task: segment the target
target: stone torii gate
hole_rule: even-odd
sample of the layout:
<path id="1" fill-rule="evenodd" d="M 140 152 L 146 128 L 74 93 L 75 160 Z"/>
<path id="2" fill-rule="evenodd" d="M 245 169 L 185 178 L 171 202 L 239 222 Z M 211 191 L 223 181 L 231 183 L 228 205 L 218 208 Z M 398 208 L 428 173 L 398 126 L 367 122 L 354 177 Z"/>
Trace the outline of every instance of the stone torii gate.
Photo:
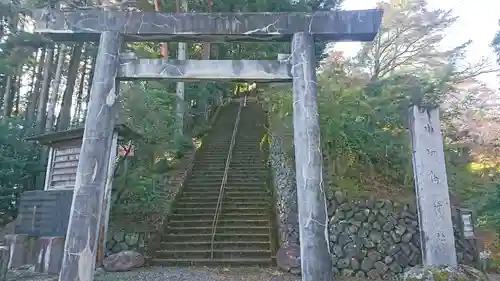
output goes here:
<path id="1" fill-rule="evenodd" d="M 150 12 L 96 11 L 53 11 L 45 9 L 33 12 L 36 23 L 35 31 L 58 42 L 99 41 L 99 45 L 76 180 L 62 267 L 59 281 L 89 281 L 93 279 L 100 220 L 102 211 L 103 193 L 107 177 L 110 151 L 118 104 L 118 81 L 130 79 L 220 80 L 293 81 L 294 135 L 296 163 L 299 210 L 300 242 L 303 280 L 332 280 L 332 269 L 330 265 L 326 203 L 323 188 L 319 122 L 317 104 L 314 38 L 330 41 L 370 41 L 374 39 L 382 20 L 382 10 L 346 11 L 319 11 L 312 13 L 188 13 L 174 14 Z M 188 42 L 253 41 L 265 42 L 292 41 L 291 61 L 252 61 L 162 60 L 126 58 L 120 60 L 120 52 L 123 42 L 134 42 L 139 41 L 165 42 L 170 41 Z"/>

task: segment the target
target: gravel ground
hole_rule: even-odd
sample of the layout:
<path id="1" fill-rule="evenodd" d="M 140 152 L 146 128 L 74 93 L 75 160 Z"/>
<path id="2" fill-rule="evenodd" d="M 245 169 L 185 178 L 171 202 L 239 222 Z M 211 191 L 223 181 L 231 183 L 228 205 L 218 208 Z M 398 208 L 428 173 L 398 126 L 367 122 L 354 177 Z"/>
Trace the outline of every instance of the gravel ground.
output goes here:
<path id="1" fill-rule="evenodd" d="M 233 268 L 229 269 L 219 268 L 188 268 L 156 267 L 129 272 L 119 273 L 104 273 L 97 276 L 94 281 L 161 281 L 165 280 L 180 281 L 262 281 L 297 281 L 301 279 L 294 276 L 284 274 L 276 270 L 271 269 L 249 268 Z"/>
<path id="2" fill-rule="evenodd" d="M 185 268 L 163 267 L 152 267 L 150 268 L 144 268 L 128 272 L 114 273 L 101 272 L 95 275 L 94 281 L 297 281 L 302 280 L 298 277 L 282 273 L 275 269 L 263 268 L 211 268 L 197 267 Z M 52 276 L 42 275 L 25 269 L 25 270 L 10 271 L 7 280 L 12 281 L 53 281 L 57 280 L 57 276 Z"/>
<path id="3" fill-rule="evenodd" d="M 489 280 L 492 281 L 500 281 L 500 275 L 498 274 L 488 274 Z"/>

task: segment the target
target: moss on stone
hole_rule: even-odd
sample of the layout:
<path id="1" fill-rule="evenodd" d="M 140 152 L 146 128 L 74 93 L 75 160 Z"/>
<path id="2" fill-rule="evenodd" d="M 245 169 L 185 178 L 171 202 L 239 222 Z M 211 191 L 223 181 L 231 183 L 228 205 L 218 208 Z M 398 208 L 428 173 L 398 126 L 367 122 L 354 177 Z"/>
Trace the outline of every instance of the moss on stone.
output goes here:
<path id="1" fill-rule="evenodd" d="M 435 271 L 437 272 L 433 272 L 434 281 L 448 281 L 449 279 L 449 273 L 445 271 Z"/>
<path id="2" fill-rule="evenodd" d="M 488 280 L 485 274 L 478 270 L 472 267 L 465 265 L 459 265 L 455 267 L 443 266 L 435 267 L 431 267 L 419 266 L 408 269 L 403 275 L 402 280 L 407 281 L 486 281 Z"/>

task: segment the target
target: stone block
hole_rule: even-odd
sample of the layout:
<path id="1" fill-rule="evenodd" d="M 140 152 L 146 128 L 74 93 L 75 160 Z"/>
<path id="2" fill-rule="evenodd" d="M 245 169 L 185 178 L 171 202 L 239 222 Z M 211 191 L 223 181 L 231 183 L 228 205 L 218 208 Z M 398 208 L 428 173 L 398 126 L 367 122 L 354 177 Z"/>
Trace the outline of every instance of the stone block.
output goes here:
<path id="1" fill-rule="evenodd" d="M 35 271 L 38 272 L 50 274 L 57 274 L 60 272 L 64 250 L 65 237 L 39 237 L 39 244 L 40 246 L 38 254 L 38 259 L 35 265 Z"/>
<path id="2" fill-rule="evenodd" d="M 9 247 L 5 246 L 0 246 L 0 281 L 2 281 L 6 280 L 6 276 L 8 271 L 8 267 L 10 256 L 10 254 Z"/>
<path id="3" fill-rule="evenodd" d="M 19 268 L 27 263 L 27 252 L 26 245 L 28 240 L 28 236 L 23 234 L 15 234 L 11 235 L 5 235 L 6 244 L 9 249 L 10 255 L 8 266 L 9 269 L 14 268 Z"/>

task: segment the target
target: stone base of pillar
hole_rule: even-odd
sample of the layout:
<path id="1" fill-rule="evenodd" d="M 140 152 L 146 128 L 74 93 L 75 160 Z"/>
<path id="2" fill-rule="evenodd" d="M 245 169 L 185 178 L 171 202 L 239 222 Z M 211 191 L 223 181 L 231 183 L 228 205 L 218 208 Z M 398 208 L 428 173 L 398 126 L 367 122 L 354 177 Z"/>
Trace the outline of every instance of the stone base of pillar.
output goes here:
<path id="1" fill-rule="evenodd" d="M 13 235 L 7 235 L 5 238 L 7 251 L 9 252 L 9 256 L 7 264 L 7 269 L 19 268 L 25 265 L 30 264 L 35 266 L 35 271 L 37 272 L 51 274 L 59 274 L 61 267 L 63 255 L 65 238 L 63 237 L 29 237 L 28 235 L 18 234 Z"/>
<path id="2" fill-rule="evenodd" d="M 8 269 L 14 268 L 18 268 L 26 264 L 27 262 L 28 251 L 27 249 L 28 239 L 28 235 L 18 234 L 12 235 L 5 235 L 5 242 L 9 250 L 10 254 L 8 265 Z"/>
<path id="3" fill-rule="evenodd" d="M 65 240 L 64 237 L 39 237 L 39 243 L 40 247 L 38 253 L 38 257 L 37 261 L 35 265 L 35 271 L 38 272 L 50 274 L 57 274 L 60 272 L 64 250 L 64 244 Z"/>
<path id="4" fill-rule="evenodd" d="M 9 247 L 5 246 L 0 246 L 0 281 L 4 281 L 8 279 L 6 277 L 8 270 L 8 265 L 10 257 Z"/>

